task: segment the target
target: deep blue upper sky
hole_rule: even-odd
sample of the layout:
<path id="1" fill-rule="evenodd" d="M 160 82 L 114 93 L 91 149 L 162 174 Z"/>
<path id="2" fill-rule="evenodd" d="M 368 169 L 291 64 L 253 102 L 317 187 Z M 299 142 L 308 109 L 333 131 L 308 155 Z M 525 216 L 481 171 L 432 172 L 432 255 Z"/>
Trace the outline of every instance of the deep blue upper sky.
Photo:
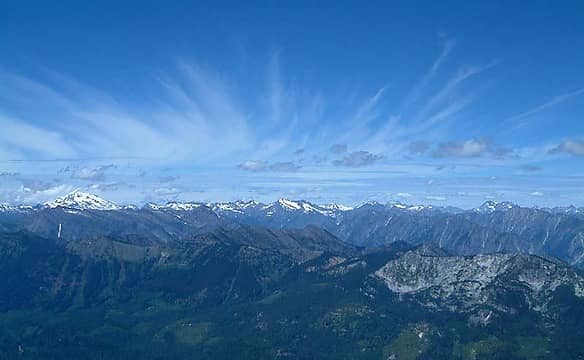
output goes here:
<path id="1" fill-rule="evenodd" d="M 336 201 L 352 204 L 370 200 L 474 206 L 488 199 L 509 200 L 528 205 L 584 205 L 584 39 L 583 4 L 577 1 L 433 2 L 274 2 L 47 2 L 5 1 L 0 4 L 0 203 L 42 202 L 78 188 L 121 202 L 180 200 L 208 201 L 255 198 L 266 202 L 282 196 L 323 202 Z"/>

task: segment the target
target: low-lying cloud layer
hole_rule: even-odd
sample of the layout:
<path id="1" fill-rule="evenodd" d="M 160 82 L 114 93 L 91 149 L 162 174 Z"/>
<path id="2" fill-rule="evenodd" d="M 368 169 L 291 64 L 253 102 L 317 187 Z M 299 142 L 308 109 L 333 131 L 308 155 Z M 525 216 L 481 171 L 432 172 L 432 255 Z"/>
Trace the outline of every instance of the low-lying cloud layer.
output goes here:
<path id="1" fill-rule="evenodd" d="M 303 167 L 291 161 L 280 162 L 276 162 L 271 164 L 266 161 L 260 160 L 248 160 L 239 164 L 238 167 L 243 170 L 254 172 L 262 172 L 266 171 L 281 172 L 294 172 L 298 171 Z"/>

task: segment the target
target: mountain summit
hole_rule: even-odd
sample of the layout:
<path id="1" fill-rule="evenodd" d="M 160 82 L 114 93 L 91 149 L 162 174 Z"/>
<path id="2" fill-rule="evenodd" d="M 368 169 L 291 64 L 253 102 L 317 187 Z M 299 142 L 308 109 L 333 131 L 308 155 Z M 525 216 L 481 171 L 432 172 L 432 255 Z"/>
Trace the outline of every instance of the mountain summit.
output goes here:
<path id="1" fill-rule="evenodd" d="M 95 195 L 78 191 L 74 191 L 74 192 L 50 202 L 43 204 L 49 208 L 67 208 L 79 210 L 117 210 L 121 207 L 112 202 L 99 197 Z"/>

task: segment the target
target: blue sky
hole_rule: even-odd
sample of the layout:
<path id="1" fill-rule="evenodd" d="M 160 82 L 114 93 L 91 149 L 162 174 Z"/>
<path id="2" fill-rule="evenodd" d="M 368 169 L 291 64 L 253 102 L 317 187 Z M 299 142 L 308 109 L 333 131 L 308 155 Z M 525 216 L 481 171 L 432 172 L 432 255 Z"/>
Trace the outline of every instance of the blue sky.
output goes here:
<path id="1" fill-rule="evenodd" d="M 371 2 L 365 6 L 357 2 L 172 2 L 146 2 L 102 3 L 5 1 L 0 4 L 0 203 L 41 203 L 76 189 L 92 192 L 121 203 L 163 202 L 168 200 L 219 201 L 238 199 L 274 200 L 280 197 L 352 204 L 373 200 L 471 207 L 490 199 L 542 206 L 584 204 L 584 24 L 579 16 L 584 9 L 577 1 L 490 2 Z"/>

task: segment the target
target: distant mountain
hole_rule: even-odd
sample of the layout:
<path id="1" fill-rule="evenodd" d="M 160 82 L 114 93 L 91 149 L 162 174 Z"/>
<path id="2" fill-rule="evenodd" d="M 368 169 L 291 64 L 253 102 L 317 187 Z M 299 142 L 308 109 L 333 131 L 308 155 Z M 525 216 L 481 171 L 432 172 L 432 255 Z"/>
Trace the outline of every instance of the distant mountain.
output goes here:
<path id="1" fill-rule="evenodd" d="M 0 358 L 74 358 L 83 353 L 89 358 L 298 358 L 403 359 L 414 355 L 419 359 L 530 358 L 584 358 L 584 275 L 578 268 L 584 256 L 584 216 L 576 209 L 541 209 L 489 202 L 474 210 L 370 202 L 354 208 L 282 199 L 271 204 L 246 201 L 207 204 L 194 202 L 121 206 L 89 194 L 75 193 L 42 206 L 0 207 Z"/>
<path id="2" fill-rule="evenodd" d="M 0 204 L 0 213 L 19 212 L 26 212 L 34 210 L 34 207 L 30 205 L 10 206 L 12 205 L 4 204 Z"/>
<path id="3" fill-rule="evenodd" d="M 192 202 L 183 203 L 179 202 L 169 202 L 164 205 L 160 205 L 152 203 L 149 203 L 144 206 L 144 209 L 152 210 L 157 211 L 163 210 L 184 211 L 192 211 L 200 208 L 206 206 L 206 205 L 200 203 Z"/>
<path id="4" fill-rule="evenodd" d="M 45 203 L 44 205 L 49 208 L 65 208 L 79 210 L 119 210 L 120 208 L 114 203 L 101 198 L 95 195 L 78 191 L 76 191 L 50 202 Z"/>
<path id="5" fill-rule="evenodd" d="M 518 207 L 518 206 L 512 203 L 508 202 L 496 202 L 491 200 L 484 203 L 479 207 L 474 210 L 478 213 L 480 213 L 487 214 L 499 211 L 506 211 Z"/>
<path id="6" fill-rule="evenodd" d="M 468 255 L 499 252 L 552 255 L 578 266 L 584 263 L 584 213 L 575 207 L 547 209 L 521 207 L 512 203 L 488 201 L 476 209 L 468 210 L 396 203 L 385 204 L 370 202 L 354 208 L 337 204 L 319 205 L 310 202 L 281 199 L 269 205 L 253 201 L 239 201 L 219 203 L 171 202 L 162 205 L 149 203 L 141 208 L 130 206 L 120 206 L 90 194 L 75 192 L 42 206 L 1 207 L 0 229 L 25 229 L 46 237 L 60 237 L 68 240 L 94 236 L 119 236 L 145 243 L 165 243 L 188 238 L 220 228 L 229 229 L 243 224 L 264 227 L 271 229 L 302 229 L 308 226 L 315 226 L 325 230 L 349 244 L 364 247 L 375 247 L 396 242 L 404 242 L 415 245 L 431 243 L 457 255 Z"/>

